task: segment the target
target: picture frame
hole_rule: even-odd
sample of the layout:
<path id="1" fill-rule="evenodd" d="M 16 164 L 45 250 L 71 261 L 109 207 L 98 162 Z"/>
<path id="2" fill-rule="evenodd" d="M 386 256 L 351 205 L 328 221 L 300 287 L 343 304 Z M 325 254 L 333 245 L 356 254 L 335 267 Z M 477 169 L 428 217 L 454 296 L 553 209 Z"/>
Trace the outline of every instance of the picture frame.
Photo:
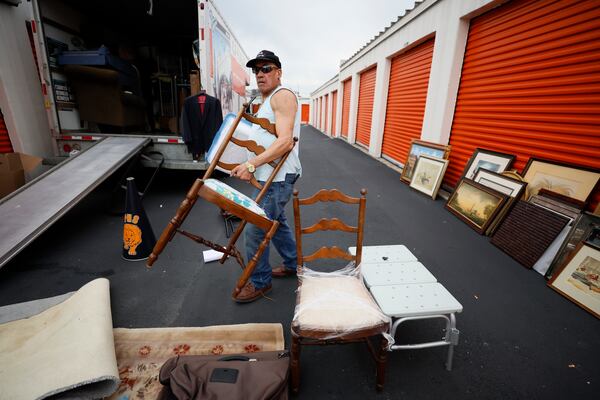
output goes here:
<path id="1" fill-rule="evenodd" d="M 484 168 L 493 172 L 500 173 L 509 169 L 516 157 L 515 155 L 511 154 L 498 152 L 481 148 L 476 148 L 464 169 L 461 178 L 473 179 L 477 170 L 480 168 Z"/>
<path id="2" fill-rule="evenodd" d="M 416 139 L 412 139 L 408 155 L 401 173 L 400 179 L 406 183 L 410 184 L 417 161 L 420 155 L 426 155 L 437 158 L 444 159 L 448 159 L 451 146 Z"/>
<path id="3" fill-rule="evenodd" d="M 567 259 L 548 283 L 548 286 L 600 319 L 600 248 L 591 245 L 586 242 L 582 242 L 577 247 L 571 256 Z"/>
<path id="4" fill-rule="evenodd" d="M 526 190 L 527 182 L 517 179 L 513 177 L 491 171 L 484 168 L 478 168 L 475 174 L 474 181 L 490 188 L 498 191 L 508 196 L 507 201 L 492 222 L 491 222 L 486 231 L 486 235 L 491 235 L 497 228 L 504 217 L 510 210 L 515 203 L 522 197 Z"/>
<path id="5" fill-rule="evenodd" d="M 460 180 L 455 189 L 446 203 L 445 207 L 460 219 L 479 233 L 483 234 L 507 200 L 508 196 L 474 181 L 465 178 Z"/>
<path id="6" fill-rule="evenodd" d="M 544 188 L 563 195 L 568 196 L 587 203 L 590 196 L 600 179 L 600 170 L 578 165 L 564 163 L 538 158 L 530 158 L 523 171 L 523 179 L 529 183 L 526 198 L 527 200 Z"/>
<path id="7" fill-rule="evenodd" d="M 422 155 L 418 159 L 413 174 L 412 179 L 410 183 L 410 187 L 423 193 L 430 196 L 434 201 L 440 188 L 449 160 Z"/>
<path id="8" fill-rule="evenodd" d="M 572 227 L 566 237 L 550 265 L 545 275 L 546 279 L 551 279 L 553 276 L 555 271 L 563 264 L 565 260 L 571 256 L 573 252 L 581 242 L 588 240 L 590 236 L 595 229 L 600 229 L 600 216 L 588 212 L 584 212 L 572 223 Z"/>

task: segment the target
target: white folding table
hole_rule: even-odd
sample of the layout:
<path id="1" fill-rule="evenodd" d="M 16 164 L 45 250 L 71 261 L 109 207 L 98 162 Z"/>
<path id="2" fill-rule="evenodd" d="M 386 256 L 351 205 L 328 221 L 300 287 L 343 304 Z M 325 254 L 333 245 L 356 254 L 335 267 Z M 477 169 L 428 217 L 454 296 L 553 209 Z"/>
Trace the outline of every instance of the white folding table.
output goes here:
<path id="1" fill-rule="evenodd" d="M 390 351 L 397 350 L 418 349 L 442 346 L 449 346 L 446 364 L 447 370 L 451 370 L 454 346 L 458 344 L 459 331 L 456 327 L 456 313 L 462 312 L 462 306 L 437 280 L 433 274 L 403 245 L 390 245 L 386 246 L 363 246 L 361 272 L 365 283 L 384 314 L 392 318 L 392 325 L 389 333 L 394 339 L 398 327 L 406 321 L 430 319 L 442 319 L 446 321 L 444 337 L 440 340 L 415 344 L 395 344 L 390 346 Z M 350 253 L 355 254 L 357 248 L 349 247 Z"/>

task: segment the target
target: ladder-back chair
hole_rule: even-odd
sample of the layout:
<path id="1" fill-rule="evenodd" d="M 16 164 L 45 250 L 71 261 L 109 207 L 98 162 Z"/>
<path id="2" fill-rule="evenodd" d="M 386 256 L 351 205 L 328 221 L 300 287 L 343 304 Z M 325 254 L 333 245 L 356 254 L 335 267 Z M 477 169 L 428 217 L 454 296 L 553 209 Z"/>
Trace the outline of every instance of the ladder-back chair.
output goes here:
<path id="1" fill-rule="evenodd" d="M 221 162 L 221 157 L 230 143 L 247 149 L 257 155 L 261 154 L 266 149 L 252 140 L 241 140 L 233 136 L 235 131 L 242 118 L 260 126 L 272 135 L 277 136 L 275 125 L 265 118 L 256 118 L 244 112 L 249 104 L 244 104 L 233 122 L 203 177 L 196 180 L 179 207 L 176 213 L 162 233 L 146 263 L 148 267 L 152 266 L 166 246 L 172 239 L 177 232 L 197 242 L 224 254 L 218 262 L 223 263 L 231 256 L 235 258 L 243 271 L 232 294 L 235 298 L 247 282 L 261 256 L 278 228 L 279 222 L 268 217 L 262 208 L 258 205 L 266 193 L 273 180 L 289 155 L 289 151 L 280 158 L 269 163 L 273 170 L 266 182 L 262 186 L 253 176 L 250 183 L 260 191 L 255 200 L 234 189 L 222 182 L 211 178 L 214 171 L 217 167 L 227 171 L 234 169 L 240 163 L 229 163 Z M 184 221 L 199 197 L 240 218 L 241 222 L 231 237 L 227 245 L 223 246 L 212 242 L 202 237 L 180 229 Z M 235 245 L 247 223 L 253 224 L 266 232 L 265 237 L 254 256 L 246 264 L 242 255 Z M 298 140 L 294 137 L 294 144 Z"/>
<path id="2" fill-rule="evenodd" d="M 376 389 L 383 389 L 387 350 L 387 340 L 382 336 L 378 349 L 370 340 L 387 332 L 390 324 L 390 319 L 382 313 L 362 281 L 359 268 L 361 263 L 363 234 L 365 220 L 366 190 L 362 189 L 360 198 L 349 197 L 337 189 L 320 191 L 311 197 L 304 199 L 298 199 L 298 190 L 294 191 L 293 201 L 298 261 L 298 287 L 295 312 L 291 327 L 292 338 L 291 353 L 291 372 L 292 390 L 298 393 L 300 380 L 300 346 L 305 345 L 317 345 L 340 344 L 355 342 L 366 342 L 370 352 L 376 363 Z M 337 218 L 322 218 L 315 224 L 305 228 L 301 227 L 300 207 L 317 203 L 318 202 L 340 202 L 358 206 L 358 226 L 349 226 Z M 308 256 L 304 256 L 302 236 L 314 233 L 318 231 L 342 231 L 356 235 L 356 251 L 355 256 L 338 247 L 322 247 Z M 323 258 L 328 259 L 339 258 L 353 263 L 340 270 L 325 273 L 308 270 L 304 263 Z"/>

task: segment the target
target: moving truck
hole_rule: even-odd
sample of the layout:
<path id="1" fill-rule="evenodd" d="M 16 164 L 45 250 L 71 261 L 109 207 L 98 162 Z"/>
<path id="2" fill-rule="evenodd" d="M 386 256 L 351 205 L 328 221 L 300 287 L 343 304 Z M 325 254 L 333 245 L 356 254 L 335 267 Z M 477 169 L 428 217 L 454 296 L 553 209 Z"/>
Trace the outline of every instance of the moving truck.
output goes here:
<path id="1" fill-rule="evenodd" d="M 156 152 L 161 153 L 165 161 L 162 167 L 178 169 L 202 169 L 207 167 L 202 155 L 193 159 L 180 135 L 180 116 L 184 99 L 198 92 L 200 88 L 220 100 L 224 114 L 237 111 L 246 100 L 246 90 L 250 77 L 245 64 L 249 59 L 213 1 L 201 0 L 38 0 L 26 1 L 12 0 L 13 6 L 0 1 L 0 42 L 2 57 L 14 57 L 14 61 L 0 61 L 0 109 L 6 124 L 13 150 L 48 158 L 69 156 L 85 149 L 106 136 L 147 136 L 152 142 L 143 150 L 152 158 L 144 162 L 149 165 L 157 164 Z"/>

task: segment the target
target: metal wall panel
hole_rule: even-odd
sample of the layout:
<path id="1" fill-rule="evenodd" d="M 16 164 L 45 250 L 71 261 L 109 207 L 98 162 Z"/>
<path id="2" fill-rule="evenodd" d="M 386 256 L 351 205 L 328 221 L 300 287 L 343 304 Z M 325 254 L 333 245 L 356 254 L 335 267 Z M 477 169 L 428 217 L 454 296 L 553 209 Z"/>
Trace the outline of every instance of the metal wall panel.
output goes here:
<path id="1" fill-rule="evenodd" d="M 352 79 L 348 79 L 343 82 L 342 120 L 341 132 L 341 136 L 346 138 L 348 137 L 349 117 L 350 106 L 351 88 Z"/>
<path id="2" fill-rule="evenodd" d="M 434 39 L 431 39 L 393 58 L 391 62 L 390 77 L 382 146 L 382 154 L 404 164 L 407 157 L 411 141 L 420 138 L 421 134 L 434 46 Z"/>
<path id="3" fill-rule="evenodd" d="M 376 67 L 374 67 L 360 74 L 360 79 L 357 118 L 356 135 L 356 141 L 361 144 L 367 147 L 369 146 L 374 98 L 376 78 Z"/>
<path id="4" fill-rule="evenodd" d="M 474 149 L 480 147 L 517 155 L 514 167 L 521 172 L 530 157 L 536 157 L 600 168 L 600 1 L 570 0 L 553 1 L 547 0 L 517 0 L 503 5 L 476 18 L 471 21 L 450 140 L 452 147 L 449 167 L 446 174 L 446 184 L 455 185 Z M 595 191 L 596 204 L 600 195 Z"/>

